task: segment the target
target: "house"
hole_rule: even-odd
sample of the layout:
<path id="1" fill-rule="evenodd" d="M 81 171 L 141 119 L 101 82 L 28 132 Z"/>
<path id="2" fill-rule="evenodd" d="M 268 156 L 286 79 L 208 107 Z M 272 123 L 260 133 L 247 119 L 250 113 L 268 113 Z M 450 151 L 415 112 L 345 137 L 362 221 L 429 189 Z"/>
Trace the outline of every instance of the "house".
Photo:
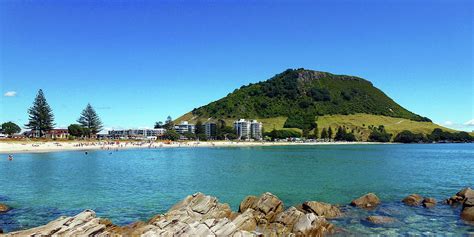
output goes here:
<path id="1" fill-rule="evenodd" d="M 133 139 L 142 140 L 146 139 L 151 140 L 155 140 L 159 137 L 163 136 L 165 134 L 166 130 L 167 129 L 161 128 L 157 128 L 159 129 L 133 129 L 113 130 L 109 131 L 107 137 L 113 139 Z M 101 135 L 101 137 L 106 137 L 103 135 Z"/>
<path id="2" fill-rule="evenodd" d="M 53 129 L 51 130 L 46 132 L 46 138 L 53 139 L 67 139 L 69 135 L 68 129 Z"/>

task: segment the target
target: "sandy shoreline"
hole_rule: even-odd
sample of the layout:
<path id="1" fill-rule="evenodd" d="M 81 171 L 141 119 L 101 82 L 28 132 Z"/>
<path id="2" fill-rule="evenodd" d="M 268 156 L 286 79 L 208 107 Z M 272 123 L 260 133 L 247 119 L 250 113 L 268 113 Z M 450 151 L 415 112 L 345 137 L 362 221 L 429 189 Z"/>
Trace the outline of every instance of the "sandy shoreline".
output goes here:
<path id="1" fill-rule="evenodd" d="M 0 153 L 6 154 L 17 153 L 35 153 L 50 152 L 73 151 L 96 150 L 111 150 L 134 149 L 140 149 L 177 148 L 212 147 L 244 147 L 267 146 L 307 145 L 337 145 L 360 144 L 380 144 L 382 143 L 362 142 L 314 142 L 308 143 L 286 142 L 248 142 L 218 141 L 198 142 L 194 141 L 190 142 L 175 142 L 168 144 L 160 141 L 154 142 L 133 142 L 127 141 L 113 142 L 85 141 L 87 142 L 75 141 L 48 141 L 44 142 L 38 141 L 0 141 Z"/>

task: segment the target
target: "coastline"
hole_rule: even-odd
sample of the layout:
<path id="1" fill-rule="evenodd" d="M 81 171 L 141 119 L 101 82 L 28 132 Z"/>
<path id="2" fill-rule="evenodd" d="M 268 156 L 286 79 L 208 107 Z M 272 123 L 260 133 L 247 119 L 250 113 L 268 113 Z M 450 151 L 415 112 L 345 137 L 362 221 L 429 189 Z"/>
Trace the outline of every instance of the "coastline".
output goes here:
<path id="1" fill-rule="evenodd" d="M 192 148 L 227 147 L 247 147 L 270 146 L 312 145 L 332 145 L 377 144 L 395 144 L 393 143 L 361 142 L 310 142 L 306 143 L 298 142 L 245 142 L 241 141 L 237 142 L 231 141 L 208 141 L 198 142 L 194 141 L 190 142 L 175 142 L 167 143 L 159 141 L 155 142 L 129 141 L 82 141 L 0 141 L 0 154 L 31 153 L 46 153 L 51 152 L 74 151 L 101 150 L 113 150 L 136 149 L 149 149 L 172 148 Z"/>

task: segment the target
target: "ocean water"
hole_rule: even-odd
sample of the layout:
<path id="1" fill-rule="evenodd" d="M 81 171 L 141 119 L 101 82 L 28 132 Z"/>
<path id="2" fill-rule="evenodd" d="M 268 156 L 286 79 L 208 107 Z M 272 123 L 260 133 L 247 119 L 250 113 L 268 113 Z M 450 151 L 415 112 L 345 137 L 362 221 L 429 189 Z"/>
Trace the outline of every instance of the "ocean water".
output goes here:
<path id="1" fill-rule="evenodd" d="M 116 152 L 102 151 L 90 151 L 87 155 L 80 151 L 32 154 L 16 154 L 14 161 L 7 161 L 7 154 L 0 154 L 0 201 L 14 208 L 10 212 L 0 215 L 0 228 L 9 231 L 24 229 L 44 224 L 62 215 L 73 215 L 85 209 L 94 209 L 99 216 L 109 218 L 116 224 L 127 224 L 139 220 L 146 220 L 156 214 L 163 213 L 187 195 L 200 192 L 218 197 L 221 202 L 229 203 L 233 210 L 237 210 L 240 202 L 248 195 L 259 195 L 264 192 L 272 192 L 284 201 L 286 207 L 310 200 L 341 204 L 346 216 L 331 222 L 353 234 L 398 234 L 429 235 L 433 233 L 458 235 L 474 232 L 474 226 L 465 223 L 459 219 L 460 209 L 441 204 L 432 209 L 425 209 L 421 207 L 406 207 L 399 201 L 409 194 L 416 193 L 441 200 L 451 196 L 465 186 L 474 186 L 474 144 L 389 144 L 384 145 L 336 145 L 227 148 L 171 148 L 124 150 Z M 374 192 L 382 199 L 382 206 L 369 212 L 346 206 L 351 200 L 369 192 Z M 375 227 L 363 222 L 366 216 L 375 214 L 395 217 L 399 221 L 391 226 Z"/>

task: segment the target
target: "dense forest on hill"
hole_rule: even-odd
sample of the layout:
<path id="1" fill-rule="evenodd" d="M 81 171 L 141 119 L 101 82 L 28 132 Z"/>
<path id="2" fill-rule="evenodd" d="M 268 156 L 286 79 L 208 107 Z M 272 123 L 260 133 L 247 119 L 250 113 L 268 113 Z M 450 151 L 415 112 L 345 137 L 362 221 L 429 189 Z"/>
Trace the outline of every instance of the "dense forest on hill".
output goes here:
<path id="1" fill-rule="evenodd" d="M 200 118 L 228 119 L 233 118 L 271 118 L 281 116 L 288 117 L 284 127 L 291 128 L 312 129 L 316 116 L 339 114 L 345 115 L 361 113 L 403 118 L 415 121 L 422 121 L 431 122 L 428 118 L 417 115 L 400 106 L 379 89 L 373 86 L 371 82 L 355 76 L 339 75 L 323 72 L 301 69 L 290 69 L 276 75 L 268 80 L 243 86 L 223 98 L 204 106 L 197 108 L 192 111 L 193 116 Z"/>

